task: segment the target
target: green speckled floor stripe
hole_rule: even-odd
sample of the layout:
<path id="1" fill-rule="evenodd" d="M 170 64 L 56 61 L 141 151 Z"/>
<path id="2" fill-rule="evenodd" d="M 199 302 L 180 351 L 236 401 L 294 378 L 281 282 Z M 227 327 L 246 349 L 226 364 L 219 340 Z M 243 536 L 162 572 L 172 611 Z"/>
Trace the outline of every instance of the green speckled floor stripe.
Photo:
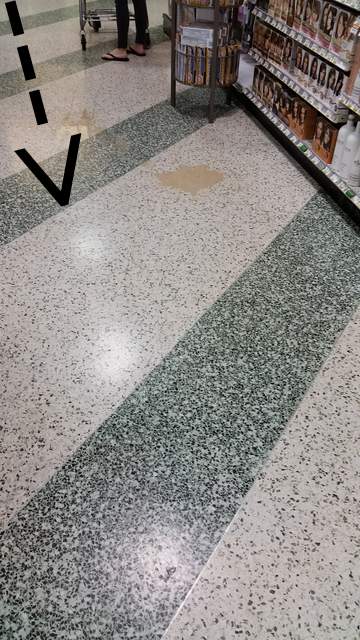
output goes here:
<path id="1" fill-rule="evenodd" d="M 26 30 L 50 24 L 77 17 L 79 17 L 79 4 L 74 4 L 74 5 L 26 16 L 22 16 L 22 23 L 25 31 Z M 9 21 L 5 20 L 0 22 L 0 36 L 3 35 L 10 34 L 11 32 Z M 109 9 L 114 7 L 114 0 L 101 0 L 101 9 Z M 87 9 L 90 10 L 100 6 L 99 1 L 87 2 Z"/>
<path id="2" fill-rule="evenodd" d="M 1 583 L 3 622 L 1 637 L 6 640 L 23 637 L 34 638 L 128 640 L 159 638 L 236 511 L 269 450 L 273 447 L 337 338 L 360 302 L 360 236 L 329 198 L 318 193 L 253 264 L 201 318 L 154 371 L 19 514 L 2 537 Z"/>
<path id="3" fill-rule="evenodd" d="M 106 41 L 106 46 L 103 41 L 97 45 L 91 46 L 84 53 L 80 48 L 80 39 L 79 42 L 79 50 L 68 53 L 36 64 L 36 80 L 25 81 L 23 73 L 21 69 L 17 69 L 0 75 L 0 100 L 45 84 L 71 75 L 95 66 L 106 64 L 101 58 L 104 52 L 104 45 L 109 50 L 116 46 L 116 40 L 114 36 L 114 40 Z M 168 39 L 161 26 L 150 28 L 150 34 L 153 45 L 159 44 Z"/>
<path id="4" fill-rule="evenodd" d="M 179 95 L 176 110 L 171 107 L 168 102 L 161 103 L 123 121 L 82 142 L 80 148 L 72 191 L 70 205 L 85 197 L 90 193 L 116 179 L 170 146 L 207 124 L 207 99 L 206 92 L 200 89 L 191 89 Z M 21 172 L 0 180 L 0 201 L 2 212 L 0 219 L 0 245 L 10 242 L 62 209 L 26 168 Z M 66 160 L 67 152 L 62 152 L 41 163 L 43 168 L 56 184 L 61 184 Z M 219 90 L 217 97 L 217 115 L 230 110 L 225 104 L 225 94 Z"/>

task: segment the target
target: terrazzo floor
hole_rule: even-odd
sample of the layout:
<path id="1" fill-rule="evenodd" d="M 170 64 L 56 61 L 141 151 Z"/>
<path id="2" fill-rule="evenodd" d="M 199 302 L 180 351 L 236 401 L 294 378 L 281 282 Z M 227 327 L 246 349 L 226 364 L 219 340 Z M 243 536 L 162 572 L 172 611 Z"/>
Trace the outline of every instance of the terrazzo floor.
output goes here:
<path id="1" fill-rule="evenodd" d="M 204 93 L 182 88 L 176 112 L 169 105 L 169 45 L 158 26 L 167 2 L 149 2 L 153 47 L 145 60 L 131 60 L 128 66 L 101 62 L 101 54 L 112 46 L 114 32 L 92 34 L 87 52 L 79 51 L 76 5 L 70 0 L 18 0 L 31 46 L 50 123 L 42 128 L 35 125 L 28 95 L 29 86 L 22 78 L 5 14 L 0 12 L 1 100 L 4 115 L 0 141 L 0 318 L 1 472 L 0 639 L 133 640 L 225 640 L 229 639 L 360 640 L 359 475 L 360 236 L 357 229 L 328 196 L 324 195 L 248 113 L 224 104 L 224 95 L 218 94 L 216 125 L 207 124 Z M 69 136 L 81 130 L 82 140 L 70 204 L 62 209 L 20 163 L 13 150 L 25 145 L 57 183 L 61 182 Z"/>

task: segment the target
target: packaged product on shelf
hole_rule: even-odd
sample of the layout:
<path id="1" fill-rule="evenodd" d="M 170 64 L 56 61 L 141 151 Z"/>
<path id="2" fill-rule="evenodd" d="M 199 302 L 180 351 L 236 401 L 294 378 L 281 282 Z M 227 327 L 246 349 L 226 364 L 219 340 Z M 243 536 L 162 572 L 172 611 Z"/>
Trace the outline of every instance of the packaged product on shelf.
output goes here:
<path id="1" fill-rule="evenodd" d="M 343 177 L 345 177 L 344 175 L 343 156 L 346 140 L 349 135 L 355 131 L 355 116 L 352 114 L 350 114 L 346 124 L 340 128 L 338 133 L 337 140 L 333 157 L 332 162 L 333 167 L 336 172 Z"/>
<path id="2" fill-rule="evenodd" d="M 294 22 L 295 10 L 295 0 L 289 0 L 289 6 L 288 11 L 287 18 L 286 22 L 289 27 L 293 27 Z"/>
<path id="3" fill-rule="evenodd" d="M 330 49 L 338 55 L 342 59 L 348 62 L 352 61 L 354 57 L 355 51 L 356 15 L 350 12 L 342 9 L 338 11 L 337 18 L 330 45 Z"/>
<path id="4" fill-rule="evenodd" d="M 291 71 L 292 67 L 292 58 L 293 44 L 293 40 L 290 38 L 286 38 L 281 64 L 286 71 Z"/>
<path id="5" fill-rule="evenodd" d="M 269 0 L 267 12 L 270 15 L 274 17 L 275 15 L 276 10 L 277 6 L 277 0 Z"/>
<path id="6" fill-rule="evenodd" d="M 289 126 L 291 130 L 295 132 L 299 122 L 299 109 L 301 100 L 296 97 L 295 97 L 292 102 L 292 107 L 291 112 L 289 116 Z"/>
<path id="7" fill-rule="evenodd" d="M 336 88 L 337 76 L 338 76 L 337 71 L 334 67 L 329 66 L 326 81 L 326 89 L 324 98 L 326 102 L 330 103 L 331 100 L 334 96 L 335 86 Z"/>
<path id="8" fill-rule="evenodd" d="M 315 92 L 319 97 L 322 100 L 324 100 L 326 92 L 326 80 L 328 71 L 328 67 L 325 62 L 320 62 L 318 73 L 318 76 L 316 85 L 315 88 L 314 86 Z"/>
<path id="9" fill-rule="evenodd" d="M 350 96 L 355 102 L 360 104 L 360 35 L 359 33 L 355 41 L 355 50 L 354 57 L 351 69 L 350 75 L 346 84 L 345 90 L 346 94 Z"/>
<path id="10" fill-rule="evenodd" d="M 269 51 L 271 43 L 272 29 L 271 29 L 267 27 L 264 34 L 264 48 L 263 53 L 265 58 L 266 57 L 267 58 L 269 54 Z"/>
<path id="11" fill-rule="evenodd" d="M 330 103 L 333 104 L 338 104 L 339 102 L 339 97 L 342 93 L 344 83 L 345 79 L 345 76 L 343 72 L 338 70 L 337 72 L 337 76 L 336 83 L 334 88 L 333 93 L 330 97 Z"/>
<path id="12" fill-rule="evenodd" d="M 264 39 L 265 27 L 263 23 L 259 20 L 255 19 L 253 30 L 252 43 L 252 48 L 262 53 L 264 49 Z"/>
<path id="13" fill-rule="evenodd" d="M 311 91 L 315 93 L 317 83 L 319 67 L 319 61 L 320 63 L 318 56 L 311 54 L 310 57 L 310 61 L 309 82 L 309 87 Z"/>
<path id="14" fill-rule="evenodd" d="M 303 54 L 301 72 L 301 81 L 303 85 L 303 86 L 308 87 L 309 85 L 310 80 L 309 76 L 310 68 L 310 55 L 308 51 L 304 50 Z"/>
<path id="15" fill-rule="evenodd" d="M 257 66 L 255 66 L 254 70 L 252 88 L 253 91 L 256 95 L 260 96 L 260 68 Z"/>
<path id="16" fill-rule="evenodd" d="M 274 17 L 280 20 L 281 19 L 282 7 L 282 0 L 276 0 L 275 4 Z"/>
<path id="17" fill-rule="evenodd" d="M 305 52 L 301 46 L 297 45 L 296 44 L 295 53 L 294 74 L 295 78 L 300 82 L 302 78 L 303 56 Z"/>
<path id="18" fill-rule="evenodd" d="M 312 147 L 314 151 L 325 163 L 330 164 L 332 160 L 337 138 L 338 130 L 336 127 L 325 118 L 320 115 L 317 119 L 312 143 Z"/>
<path id="19" fill-rule="evenodd" d="M 317 117 L 317 111 L 304 101 L 298 100 L 298 105 L 296 121 L 294 121 L 293 126 L 294 133 L 302 140 L 308 140 L 313 138 Z"/>
<path id="20" fill-rule="evenodd" d="M 274 83 L 272 79 L 267 75 L 264 79 L 263 96 L 263 100 L 266 105 L 270 108 L 272 108 L 274 91 Z"/>
<path id="21" fill-rule="evenodd" d="M 280 17 L 281 21 L 286 22 L 287 20 L 289 8 L 289 0 L 283 0 L 281 6 L 281 10 Z"/>
<path id="22" fill-rule="evenodd" d="M 280 110 L 278 114 L 279 118 L 283 121 L 286 126 L 290 127 L 291 118 L 293 103 L 293 98 L 283 87 L 282 92 L 280 99 Z"/>
<path id="23" fill-rule="evenodd" d="M 259 77 L 258 86 L 258 94 L 261 100 L 263 100 L 263 92 L 264 86 L 265 74 L 260 68 L 258 79 Z"/>
<path id="24" fill-rule="evenodd" d="M 299 31 L 301 30 L 303 16 L 304 10 L 305 0 L 295 0 L 295 11 L 293 24 L 293 28 Z"/>
<path id="25" fill-rule="evenodd" d="M 323 7 L 322 14 L 318 31 L 317 38 L 320 44 L 325 48 L 329 48 L 334 30 L 338 11 L 337 7 L 328 2 L 324 2 Z"/>
<path id="26" fill-rule="evenodd" d="M 306 34 L 312 36 L 311 23 L 312 19 L 313 5 L 313 0 L 305 0 L 305 3 L 302 23 L 301 26 L 301 30 Z"/>
<path id="27" fill-rule="evenodd" d="M 285 37 L 275 31 L 273 31 L 271 38 L 269 53 L 269 57 L 277 63 L 281 64 L 284 51 L 285 43 Z"/>
<path id="28" fill-rule="evenodd" d="M 273 103 L 272 110 L 275 115 L 279 115 L 280 113 L 281 98 L 283 89 L 282 90 L 282 85 L 279 83 L 275 82 L 274 84 L 274 88 Z"/>

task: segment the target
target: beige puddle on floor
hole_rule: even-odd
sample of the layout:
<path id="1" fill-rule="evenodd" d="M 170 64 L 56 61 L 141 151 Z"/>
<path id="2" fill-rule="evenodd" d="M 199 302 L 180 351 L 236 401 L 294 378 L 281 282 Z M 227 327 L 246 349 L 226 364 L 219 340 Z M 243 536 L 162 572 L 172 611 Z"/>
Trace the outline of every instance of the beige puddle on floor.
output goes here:
<path id="1" fill-rule="evenodd" d="M 224 174 L 219 171 L 211 169 L 205 165 L 196 165 L 194 166 L 181 166 L 174 171 L 161 173 L 158 177 L 163 186 L 173 188 L 196 196 L 200 191 L 208 189 L 220 182 L 224 179 Z"/>

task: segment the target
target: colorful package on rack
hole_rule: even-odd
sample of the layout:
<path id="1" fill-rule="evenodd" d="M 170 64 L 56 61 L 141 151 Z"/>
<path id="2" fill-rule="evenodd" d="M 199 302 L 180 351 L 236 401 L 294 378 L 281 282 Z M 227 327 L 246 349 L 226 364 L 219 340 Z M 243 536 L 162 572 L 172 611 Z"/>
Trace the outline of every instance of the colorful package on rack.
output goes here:
<path id="1" fill-rule="evenodd" d="M 350 75 L 346 83 L 345 90 L 346 94 L 350 96 L 355 102 L 355 103 L 360 104 L 360 34 L 355 41 L 355 52 L 350 74 Z"/>
<path id="2" fill-rule="evenodd" d="M 317 38 L 320 44 L 325 48 L 329 48 L 335 26 L 338 10 L 335 6 L 328 2 L 325 2 L 323 6 L 322 14 L 318 31 Z"/>
<path id="3" fill-rule="evenodd" d="M 315 153 L 327 164 L 331 164 L 337 139 L 338 129 L 326 119 L 321 116 L 317 117 L 312 145 L 312 147 Z"/>
<path id="4" fill-rule="evenodd" d="M 282 59 L 281 63 L 284 69 L 288 71 L 291 71 L 292 67 L 292 62 L 293 44 L 293 40 L 290 38 L 286 38 Z"/>
<path id="5" fill-rule="evenodd" d="M 355 54 L 355 46 L 357 31 L 360 27 L 357 23 L 355 14 L 344 10 L 339 10 L 332 38 L 330 45 L 330 49 L 345 61 L 350 63 L 353 61 Z M 359 9 L 360 7 L 360 0 L 359 1 Z"/>
<path id="6" fill-rule="evenodd" d="M 281 4 L 281 10 L 279 18 L 281 21 L 286 23 L 289 9 L 289 0 L 283 0 Z"/>
<path id="7" fill-rule="evenodd" d="M 311 27 L 311 23 L 313 8 L 313 0 L 305 0 L 304 10 L 302 23 L 301 26 L 301 30 L 306 34 L 311 36 L 312 34 Z"/>
<path id="8" fill-rule="evenodd" d="M 307 103 L 303 101 L 299 100 L 298 103 L 298 111 L 296 123 L 294 123 L 293 129 L 298 138 L 302 140 L 308 140 L 313 138 L 317 116 L 317 111 L 313 108 Z"/>
<path id="9" fill-rule="evenodd" d="M 315 92 L 319 97 L 322 101 L 325 97 L 326 89 L 326 81 L 328 70 L 327 64 L 321 61 L 319 67 L 317 81 L 315 88 Z"/>
<path id="10" fill-rule="evenodd" d="M 274 85 L 274 90 L 273 101 L 272 110 L 275 115 L 279 115 L 280 111 L 280 107 L 282 92 L 283 91 L 282 86 L 280 83 L 275 82 Z"/>
<path id="11" fill-rule="evenodd" d="M 301 30 L 302 21 L 303 17 L 304 10 L 305 0 L 296 0 L 295 3 L 295 11 L 293 24 L 293 28 L 299 31 Z"/>
<path id="12" fill-rule="evenodd" d="M 280 99 L 280 110 L 278 114 L 279 118 L 283 121 L 285 125 L 289 127 L 290 125 L 292 109 L 293 99 L 287 91 L 283 87 L 282 92 Z"/>
<path id="13" fill-rule="evenodd" d="M 287 18 L 286 22 L 289 27 L 293 27 L 294 22 L 295 10 L 295 0 L 289 0 L 289 6 L 288 11 Z"/>
<path id="14" fill-rule="evenodd" d="M 300 76 L 302 85 L 306 87 L 310 86 L 309 85 L 310 79 L 309 75 L 310 73 L 310 55 L 308 51 L 304 49 L 303 55 L 301 71 Z"/>
<path id="15" fill-rule="evenodd" d="M 295 54 L 294 69 L 293 73 L 295 78 L 300 82 L 301 82 L 302 77 L 303 55 L 305 52 L 301 46 L 297 45 L 295 49 Z"/>
<path id="16" fill-rule="evenodd" d="M 317 83 L 320 59 L 316 55 L 312 54 L 310 56 L 309 85 L 309 87 L 311 91 L 315 92 Z"/>
<path id="17" fill-rule="evenodd" d="M 269 2 L 267 12 L 270 15 L 274 17 L 277 5 L 277 0 L 269 0 Z"/>

